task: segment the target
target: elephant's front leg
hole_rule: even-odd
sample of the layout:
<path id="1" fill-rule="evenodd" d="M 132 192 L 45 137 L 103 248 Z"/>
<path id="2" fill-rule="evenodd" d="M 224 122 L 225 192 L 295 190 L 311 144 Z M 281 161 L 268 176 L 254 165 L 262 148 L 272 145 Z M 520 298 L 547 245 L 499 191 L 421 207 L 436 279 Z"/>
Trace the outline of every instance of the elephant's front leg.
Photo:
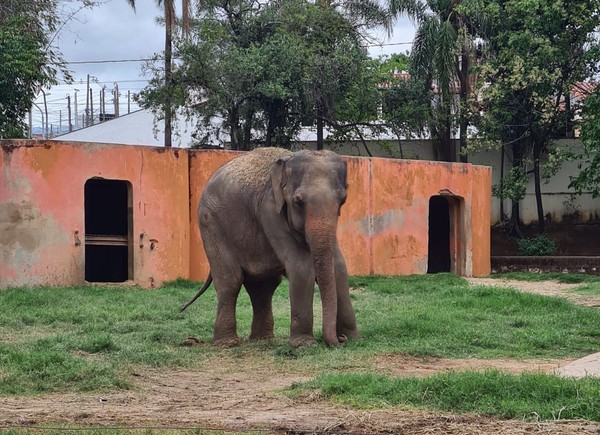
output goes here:
<path id="1" fill-rule="evenodd" d="M 289 282 L 291 313 L 291 320 L 290 343 L 293 347 L 305 346 L 317 344 L 313 334 L 313 305 L 315 278 L 315 274 L 311 256 L 306 258 L 294 260 L 287 269 L 287 274 Z"/>
<path id="2" fill-rule="evenodd" d="M 244 285 L 250 297 L 253 309 L 253 317 L 250 336 L 250 340 L 272 340 L 274 337 L 274 325 L 272 305 L 272 298 L 275 291 L 281 280 L 281 276 L 277 276 L 257 282 L 246 282 Z"/>
<path id="3" fill-rule="evenodd" d="M 335 263 L 334 261 L 338 309 L 336 323 L 336 330 L 339 337 L 343 340 L 344 337 L 349 338 L 360 338 L 360 334 L 357 327 L 354 310 L 352 306 L 349 292 L 349 288 L 347 267 L 344 259 L 338 244 L 336 243 L 334 254 Z"/>

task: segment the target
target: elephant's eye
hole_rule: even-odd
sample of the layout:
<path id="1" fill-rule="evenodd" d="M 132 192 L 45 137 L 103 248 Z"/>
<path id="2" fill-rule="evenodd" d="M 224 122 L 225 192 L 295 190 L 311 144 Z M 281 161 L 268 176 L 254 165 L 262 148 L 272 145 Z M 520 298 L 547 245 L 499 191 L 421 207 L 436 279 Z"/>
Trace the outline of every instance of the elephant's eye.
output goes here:
<path id="1" fill-rule="evenodd" d="M 304 206 L 304 202 L 302 196 L 298 193 L 296 193 L 293 197 L 293 202 L 297 207 L 301 208 Z"/>

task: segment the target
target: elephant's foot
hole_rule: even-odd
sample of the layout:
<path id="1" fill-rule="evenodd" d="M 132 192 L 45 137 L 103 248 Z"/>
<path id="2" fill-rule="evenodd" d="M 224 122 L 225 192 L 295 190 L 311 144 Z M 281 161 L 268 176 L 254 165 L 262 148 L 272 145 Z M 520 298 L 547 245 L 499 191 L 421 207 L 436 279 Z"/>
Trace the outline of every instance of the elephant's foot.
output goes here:
<path id="1" fill-rule="evenodd" d="M 269 342 L 274 340 L 274 336 L 271 332 L 271 334 L 251 334 L 249 338 L 251 342 L 252 341 L 260 341 Z"/>
<path id="2" fill-rule="evenodd" d="M 338 338 L 340 342 L 344 342 L 348 339 L 358 339 L 362 338 L 358 330 L 359 329 L 354 328 L 352 329 L 341 329 L 337 331 Z"/>
<path id="3" fill-rule="evenodd" d="M 290 345 L 295 348 L 299 347 L 312 346 L 317 344 L 317 343 L 316 339 L 312 336 L 305 335 L 307 336 L 301 336 L 291 337 L 290 340 Z"/>
<path id="4" fill-rule="evenodd" d="M 226 337 L 222 337 L 216 338 L 216 336 L 213 340 L 213 344 L 216 346 L 221 347 L 234 347 L 239 345 L 240 343 L 240 339 L 236 336 L 228 336 Z"/>

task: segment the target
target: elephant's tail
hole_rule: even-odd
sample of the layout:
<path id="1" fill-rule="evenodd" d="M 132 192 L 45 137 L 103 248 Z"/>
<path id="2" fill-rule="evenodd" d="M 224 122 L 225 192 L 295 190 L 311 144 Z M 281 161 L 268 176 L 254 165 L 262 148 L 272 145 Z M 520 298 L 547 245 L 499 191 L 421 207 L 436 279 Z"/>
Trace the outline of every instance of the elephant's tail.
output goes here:
<path id="1" fill-rule="evenodd" d="M 209 272 L 208 276 L 203 286 L 191 300 L 185 304 L 180 307 L 180 312 L 182 312 L 189 306 L 197 300 L 208 288 L 212 282 L 213 281 L 212 276 L 213 275 Z"/>

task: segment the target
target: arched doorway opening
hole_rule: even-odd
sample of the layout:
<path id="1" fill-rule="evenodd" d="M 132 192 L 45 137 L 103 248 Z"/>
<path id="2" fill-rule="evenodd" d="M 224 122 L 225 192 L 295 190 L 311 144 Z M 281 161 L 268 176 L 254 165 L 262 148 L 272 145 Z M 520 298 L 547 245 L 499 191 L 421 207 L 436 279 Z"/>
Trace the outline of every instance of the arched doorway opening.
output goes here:
<path id="1" fill-rule="evenodd" d="M 462 242 L 463 238 L 462 223 L 462 209 L 463 199 L 453 195 L 437 195 L 431 197 L 429 203 L 428 258 L 428 266 L 427 273 L 433 273 L 450 272 L 462 275 L 464 268 L 464 251 Z"/>

